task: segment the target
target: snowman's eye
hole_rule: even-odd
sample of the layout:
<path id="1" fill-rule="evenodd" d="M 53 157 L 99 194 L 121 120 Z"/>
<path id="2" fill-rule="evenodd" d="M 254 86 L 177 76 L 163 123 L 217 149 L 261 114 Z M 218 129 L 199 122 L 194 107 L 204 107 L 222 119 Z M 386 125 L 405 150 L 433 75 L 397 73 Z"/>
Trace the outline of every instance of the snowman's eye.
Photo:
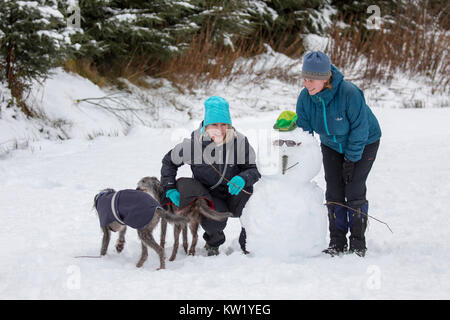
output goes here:
<path id="1" fill-rule="evenodd" d="M 274 140 L 273 143 L 273 145 L 278 146 L 282 146 L 284 142 L 284 140 Z"/>
<path id="2" fill-rule="evenodd" d="M 298 143 L 292 140 L 284 140 L 278 139 L 273 141 L 273 145 L 278 146 L 282 146 L 285 142 L 288 147 L 293 147 L 301 144 L 301 142 Z"/>
<path id="3" fill-rule="evenodd" d="M 292 147 L 296 146 L 297 143 L 295 141 L 291 140 L 285 140 L 285 142 L 288 147 Z"/>

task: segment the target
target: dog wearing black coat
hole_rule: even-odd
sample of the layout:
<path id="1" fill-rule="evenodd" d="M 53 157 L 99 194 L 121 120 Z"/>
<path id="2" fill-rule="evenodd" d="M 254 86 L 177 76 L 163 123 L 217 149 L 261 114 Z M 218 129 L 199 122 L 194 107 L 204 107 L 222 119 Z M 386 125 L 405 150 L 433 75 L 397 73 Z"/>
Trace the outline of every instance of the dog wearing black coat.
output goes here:
<path id="1" fill-rule="evenodd" d="M 141 241 L 142 247 L 141 257 L 136 265 L 138 268 L 143 266 L 148 257 L 148 253 L 147 246 L 150 246 L 158 254 L 160 261 L 160 266 L 157 270 L 165 269 L 165 254 L 164 250 L 155 240 L 153 236 L 153 230 L 158 224 L 161 217 L 164 221 L 178 225 L 186 225 L 190 220 L 181 216 L 177 216 L 163 209 L 155 198 L 148 192 L 144 192 L 138 188 L 134 190 L 129 189 L 117 191 L 113 189 L 104 189 L 97 194 L 94 199 L 94 207 L 98 214 L 103 234 L 102 244 L 100 255 L 106 255 L 112 232 L 119 232 L 119 237 L 115 247 L 119 254 L 124 248 L 127 225 L 137 230 L 138 236 Z"/>

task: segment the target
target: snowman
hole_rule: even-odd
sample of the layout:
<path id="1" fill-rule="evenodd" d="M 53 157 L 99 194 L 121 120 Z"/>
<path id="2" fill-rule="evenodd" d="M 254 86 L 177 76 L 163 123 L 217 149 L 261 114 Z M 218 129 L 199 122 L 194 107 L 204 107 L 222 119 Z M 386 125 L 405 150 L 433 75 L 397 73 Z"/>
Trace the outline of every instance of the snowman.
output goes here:
<path id="1" fill-rule="evenodd" d="M 274 129 L 267 144 L 267 152 L 258 152 L 257 164 L 262 176 L 259 182 L 255 184 L 253 194 L 246 206 L 246 211 L 241 218 L 241 222 L 246 231 L 247 237 L 247 249 L 256 256 L 296 257 L 300 256 L 305 257 L 316 255 L 326 246 L 327 226 L 327 211 L 324 205 L 324 192 L 315 182 L 311 181 L 319 172 L 321 168 L 321 152 L 317 140 L 311 135 L 296 127 L 297 114 L 291 111 L 283 111 L 273 127 Z"/>

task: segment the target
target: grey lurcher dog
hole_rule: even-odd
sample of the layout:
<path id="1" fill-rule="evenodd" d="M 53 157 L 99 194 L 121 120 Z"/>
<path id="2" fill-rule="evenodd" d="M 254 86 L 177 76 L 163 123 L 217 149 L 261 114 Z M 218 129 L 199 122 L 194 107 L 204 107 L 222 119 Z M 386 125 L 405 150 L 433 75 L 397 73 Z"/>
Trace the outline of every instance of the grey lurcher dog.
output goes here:
<path id="1" fill-rule="evenodd" d="M 222 221 L 233 215 L 229 212 L 218 212 L 210 208 L 207 201 L 203 198 L 200 197 L 195 199 L 181 209 L 172 204 L 168 204 L 168 212 L 172 213 L 177 216 L 189 219 L 189 226 L 192 236 L 192 241 L 188 252 L 187 230 L 187 226 L 180 224 L 174 224 L 174 244 L 171 257 L 170 256 L 169 261 L 174 261 L 176 257 L 179 245 L 179 236 L 182 231 L 183 238 L 183 247 L 186 254 L 195 255 L 195 249 L 198 239 L 197 231 L 203 217 L 204 217 L 218 221 Z M 162 202 L 163 192 L 160 181 L 154 177 L 143 177 L 138 183 L 138 189 L 147 192 Z M 167 223 L 163 217 L 161 224 L 161 247 L 164 248 Z"/>
<path id="2" fill-rule="evenodd" d="M 136 266 L 141 268 L 148 257 L 148 253 L 147 246 L 150 246 L 158 254 L 160 261 L 160 266 L 158 269 L 165 269 L 165 254 L 164 250 L 155 240 L 153 236 L 153 231 L 159 222 L 161 218 L 170 223 L 177 225 L 186 225 L 189 221 L 186 217 L 178 216 L 166 211 L 160 206 L 158 201 L 149 192 L 142 192 L 139 187 L 135 190 L 121 190 L 117 192 L 113 189 L 104 189 L 94 197 L 94 207 L 97 211 L 103 233 L 102 245 L 100 254 L 105 256 L 110 241 L 111 231 L 120 233 L 115 248 L 119 253 L 124 249 L 125 237 L 127 226 L 137 229 L 138 236 L 141 241 L 142 250 L 140 258 Z"/>

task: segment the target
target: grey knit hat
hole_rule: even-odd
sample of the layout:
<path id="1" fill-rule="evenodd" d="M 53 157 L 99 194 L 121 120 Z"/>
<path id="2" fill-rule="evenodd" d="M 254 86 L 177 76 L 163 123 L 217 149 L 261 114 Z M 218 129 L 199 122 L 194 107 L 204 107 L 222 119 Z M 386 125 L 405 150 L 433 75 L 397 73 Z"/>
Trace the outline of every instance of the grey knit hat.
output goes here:
<path id="1" fill-rule="evenodd" d="M 319 80 L 326 80 L 330 78 L 331 74 L 331 64 L 330 59 L 325 53 L 318 51 L 314 52 L 311 52 L 305 55 L 303 61 L 302 72 L 301 76 L 303 78 Z"/>

